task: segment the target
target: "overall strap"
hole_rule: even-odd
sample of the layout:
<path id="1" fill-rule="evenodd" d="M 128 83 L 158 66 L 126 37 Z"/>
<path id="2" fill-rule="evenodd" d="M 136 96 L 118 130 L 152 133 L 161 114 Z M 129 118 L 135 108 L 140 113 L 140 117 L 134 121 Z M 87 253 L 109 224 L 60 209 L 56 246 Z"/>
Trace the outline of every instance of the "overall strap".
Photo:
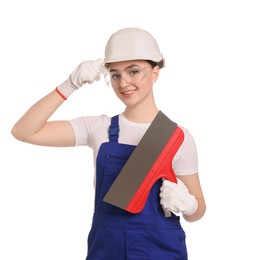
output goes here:
<path id="1" fill-rule="evenodd" d="M 119 117 L 118 115 L 111 117 L 111 124 L 109 128 L 109 140 L 110 142 L 114 142 L 118 143 L 119 131 L 119 126 L 118 121 Z"/>

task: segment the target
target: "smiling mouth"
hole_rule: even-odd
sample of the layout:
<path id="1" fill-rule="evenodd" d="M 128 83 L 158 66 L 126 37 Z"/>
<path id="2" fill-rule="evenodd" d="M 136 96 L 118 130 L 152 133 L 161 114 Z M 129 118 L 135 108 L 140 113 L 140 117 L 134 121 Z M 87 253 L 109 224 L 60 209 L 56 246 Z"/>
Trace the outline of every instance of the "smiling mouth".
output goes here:
<path id="1" fill-rule="evenodd" d="M 137 89 L 129 89 L 131 90 L 127 90 L 121 91 L 121 94 L 125 95 L 129 95 L 133 94 L 136 90 Z"/>

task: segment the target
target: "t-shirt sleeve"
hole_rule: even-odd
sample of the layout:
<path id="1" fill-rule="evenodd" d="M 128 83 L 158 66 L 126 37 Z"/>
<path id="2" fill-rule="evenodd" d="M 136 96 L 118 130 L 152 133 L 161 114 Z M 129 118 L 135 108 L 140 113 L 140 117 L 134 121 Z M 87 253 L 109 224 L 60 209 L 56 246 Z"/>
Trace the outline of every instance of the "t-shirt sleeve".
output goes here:
<path id="1" fill-rule="evenodd" d="M 184 140 L 174 158 L 173 161 L 172 165 L 176 175 L 188 175 L 193 174 L 198 172 L 198 158 L 196 145 L 193 137 L 186 128 L 181 127 L 184 133 Z"/>
<path id="2" fill-rule="evenodd" d="M 88 116 L 80 117 L 70 120 L 70 122 L 73 128 L 76 140 L 75 146 L 91 146 L 90 143 L 91 142 L 90 137 L 94 130 L 95 129 L 100 125 L 103 119 L 104 115 L 100 116 Z"/>

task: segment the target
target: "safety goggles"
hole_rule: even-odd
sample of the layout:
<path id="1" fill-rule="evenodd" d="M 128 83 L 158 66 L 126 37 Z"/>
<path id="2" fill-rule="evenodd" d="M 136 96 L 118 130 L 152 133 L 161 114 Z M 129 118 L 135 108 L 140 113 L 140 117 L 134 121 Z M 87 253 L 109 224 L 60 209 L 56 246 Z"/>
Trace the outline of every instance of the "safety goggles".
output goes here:
<path id="1" fill-rule="evenodd" d="M 128 84 L 137 84 L 141 82 L 148 73 L 150 71 L 146 72 L 147 67 L 148 68 L 151 68 L 151 66 L 142 67 L 134 65 L 128 67 L 123 70 L 113 70 L 111 69 L 108 74 L 105 75 L 105 80 L 107 85 L 112 87 L 115 88 L 119 87 L 120 84 L 122 79 Z"/>

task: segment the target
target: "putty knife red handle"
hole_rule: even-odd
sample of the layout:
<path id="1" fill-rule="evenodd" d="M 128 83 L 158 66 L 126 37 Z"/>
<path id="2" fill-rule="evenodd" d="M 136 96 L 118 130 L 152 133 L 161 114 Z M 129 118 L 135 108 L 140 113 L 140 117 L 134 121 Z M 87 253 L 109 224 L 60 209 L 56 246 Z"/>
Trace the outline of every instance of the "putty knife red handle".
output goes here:
<path id="1" fill-rule="evenodd" d="M 143 209 L 151 189 L 156 181 L 159 179 L 164 178 L 172 182 L 177 183 L 177 179 L 175 175 L 174 171 L 172 167 L 172 161 L 184 138 L 184 134 L 181 128 L 177 127 L 175 131 L 164 148 L 155 162 L 153 166 L 133 197 L 132 198 L 127 207 L 126 210 L 132 213 L 139 213 Z"/>

